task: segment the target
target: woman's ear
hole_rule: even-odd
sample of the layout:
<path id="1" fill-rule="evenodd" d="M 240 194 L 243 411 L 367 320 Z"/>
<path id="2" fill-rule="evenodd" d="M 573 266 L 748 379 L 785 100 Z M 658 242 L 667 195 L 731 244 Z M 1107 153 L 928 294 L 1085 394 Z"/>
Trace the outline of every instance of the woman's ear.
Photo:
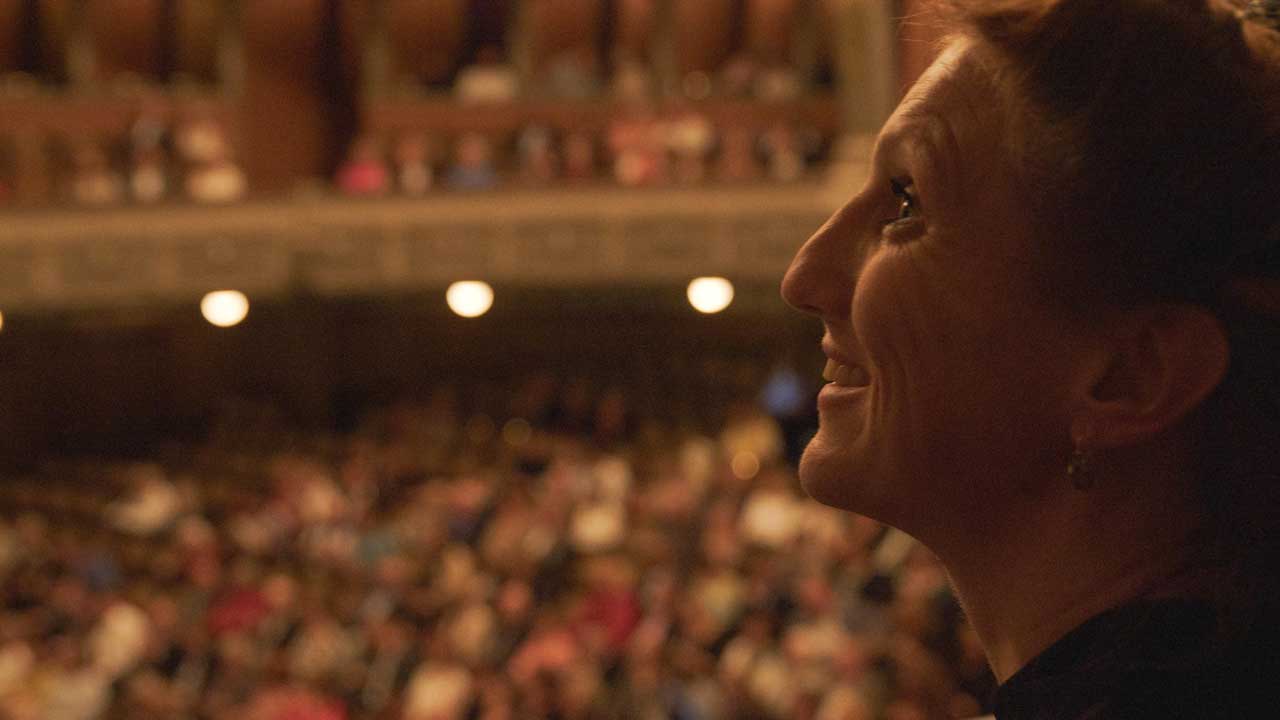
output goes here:
<path id="1" fill-rule="evenodd" d="M 1086 418 L 1091 431 L 1088 449 L 1101 449 L 1140 444 L 1165 432 L 1182 420 L 1218 386 L 1225 374 L 1229 363 L 1229 345 L 1225 329 L 1217 318 L 1204 308 L 1183 304 L 1159 304 L 1134 309 L 1106 339 L 1105 348 L 1089 380 L 1079 415 Z"/>

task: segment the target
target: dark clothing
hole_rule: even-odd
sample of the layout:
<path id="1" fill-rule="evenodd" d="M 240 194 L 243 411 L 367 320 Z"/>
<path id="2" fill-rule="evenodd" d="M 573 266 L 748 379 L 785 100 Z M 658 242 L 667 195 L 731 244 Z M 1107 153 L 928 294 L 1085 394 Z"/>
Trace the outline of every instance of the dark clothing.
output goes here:
<path id="1" fill-rule="evenodd" d="M 1233 639 L 1221 639 L 1212 609 L 1206 604 L 1183 600 L 1135 604 L 1104 613 L 1069 633 L 1000 686 L 993 701 L 998 720 L 1071 720 L 1280 718 L 1280 666 L 1275 659 L 1280 653 L 1280 616 L 1266 614 Z"/>

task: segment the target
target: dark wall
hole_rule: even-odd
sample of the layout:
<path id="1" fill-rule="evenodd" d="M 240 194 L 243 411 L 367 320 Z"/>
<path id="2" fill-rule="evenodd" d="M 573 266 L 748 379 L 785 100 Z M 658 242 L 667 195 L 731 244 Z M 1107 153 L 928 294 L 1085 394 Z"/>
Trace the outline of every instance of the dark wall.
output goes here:
<path id="1" fill-rule="evenodd" d="M 254 181 L 255 190 L 268 192 L 288 189 L 301 177 L 327 178 L 333 171 L 355 124 L 355 88 L 358 72 L 357 36 L 360 24 L 339 0 L 276 0 L 245 3 L 243 20 L 245 63 L 243 114 L 241 121 L 243 164 Z"/>
<path id="2" fill-rule="evenodd" d="M 700 316 L 686 305 L 680 288 L 609 290 L 501 290 L 491 313 L 471 321 L 451 315 L 438 293 L 397 299 L 255 303 L 243 325 L 228 329 L 212 328 L 190 307 L 105 314 L 7 319 L 0 346 L 0 461 L 9 467 L 27 465 L 49 454 L 133 454 L 166 437 L 198 437 L 230 397 L 271 404 L 300 427 L 328 428 L 343 424 L 364 408 L 404 398 L 425 398 L 440 385 L 456 385 L 465 393 L 485 385 L 491 393 L 542 371 L 565 379 L 582 378 L 597 387 L 617 384 L 635 389 L 634 407 L 644 413 L 693 412 L 725 399 L 778 359 L 792 355 L 816 378 L 819 371 L 818 328 L 762 291 L 757 301 L 745 297 L 721 315 Z"/>

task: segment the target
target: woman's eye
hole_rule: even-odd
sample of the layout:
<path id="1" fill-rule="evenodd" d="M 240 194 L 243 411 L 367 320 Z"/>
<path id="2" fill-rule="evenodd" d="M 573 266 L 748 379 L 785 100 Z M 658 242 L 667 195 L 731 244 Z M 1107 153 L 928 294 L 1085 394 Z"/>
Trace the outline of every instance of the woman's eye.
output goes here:
<path id="1" fill-rule="evenodd" d="M 893 221 L 904 220 L 916 216 L 918 212 L 918 199 L 915 194 L 913 182 L 909 179 L 899 179 L 895 178 L 890 181 L 893 194 L 899 200 L 898 215 Z"/>
<path id="2" fill-rule="evenodd" d="M 905 241 L 919 235 L 922 226 L 919 221 L 920 205 L 912 180 L 908 178 L 895 178 L 890 180 L 891 191 L 897 202 L 897 215 L 882 222 L 882 233 L 885 239 L 892 243 Z"/>

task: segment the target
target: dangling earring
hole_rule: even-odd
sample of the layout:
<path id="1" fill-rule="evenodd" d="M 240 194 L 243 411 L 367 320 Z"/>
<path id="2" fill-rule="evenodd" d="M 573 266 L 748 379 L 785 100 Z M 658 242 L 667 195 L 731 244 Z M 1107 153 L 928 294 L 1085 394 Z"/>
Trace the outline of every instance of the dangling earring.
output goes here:
<path id="1" fill-rule="evenodd" d="M 1094 452 L 1086 447 L 1092 442 L 1094 433 L 1092 423 L 1084 419 L 1079 419 L 1072 423 L 1072 436 L 1074 448 L 1068 461 L 1066 471 L 1067 477 L 1077 490 L 1086 491 L 1093 488 L 1096 480 L 1092 471 L 1092 467 Z"/>
<path id="2" fill-rule="evenodd" d="M 1068 478 L 1077 490 L 1086 491 L 1092 489 L 1095 479 L 1091 473 L 1092 451 L 1076 448 L 1072 453 L 1067 465 L 1066 472 Z"/>

